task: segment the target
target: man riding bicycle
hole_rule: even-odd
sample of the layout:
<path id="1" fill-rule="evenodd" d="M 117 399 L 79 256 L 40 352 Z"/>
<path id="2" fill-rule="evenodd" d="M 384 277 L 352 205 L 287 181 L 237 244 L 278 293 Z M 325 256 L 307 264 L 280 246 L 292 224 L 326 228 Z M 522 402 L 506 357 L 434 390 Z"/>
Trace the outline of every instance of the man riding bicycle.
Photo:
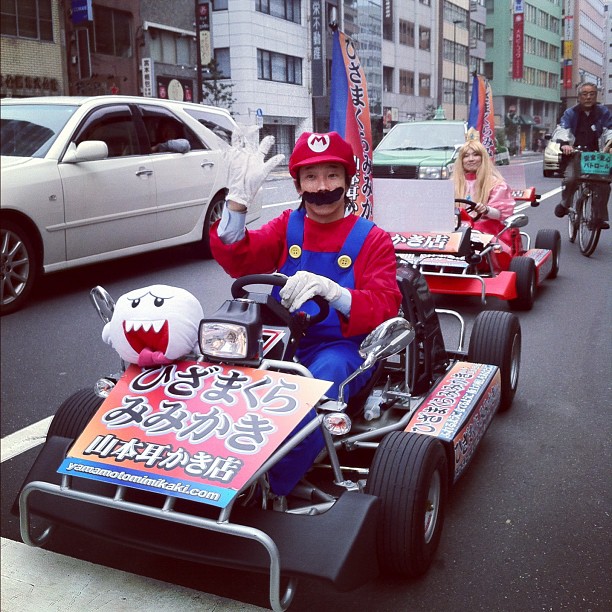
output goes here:
<path id="1" fill-rule="evenodd" d="M 604 106 L 597 102 L 597 86 L 592 83 L 582 83 L 577 86 L 578 104 L 567 109 L 563 114 L 560 121 L 551 138 L 560 144 L 561 151 L 564 157 L 561 161 L 561 167 L 564 171 L 564 177 L 562 182 L 561 203 L 556 206 L 554 212 L 557 217 L 562 217 L 568 214 L 568 210 L 579 181 L 579 160 L 572 156 L 576 148 L 586 151 L 602 151 L 610 152 L 612 145 L 612 113 Z M 593 197 L 594 209 L 598 218 L 600 229 L 609 229 L 607 205 L 610 192 L 610 184 L 601 183 L 594 192 Z M 603 142 L 604 146 L 599 148 Z"/>

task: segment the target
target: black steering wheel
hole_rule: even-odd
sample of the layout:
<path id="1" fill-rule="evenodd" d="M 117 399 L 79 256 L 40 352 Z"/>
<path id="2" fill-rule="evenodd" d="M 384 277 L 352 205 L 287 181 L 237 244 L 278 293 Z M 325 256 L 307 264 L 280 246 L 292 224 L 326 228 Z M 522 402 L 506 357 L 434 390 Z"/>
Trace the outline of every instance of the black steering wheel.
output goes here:
<path id="1" fill-rule="evenodd" d="M 455 203 L 458 203 L 465 204 L 465 209 L 469 212 L 474 210 L 476 205 L 476 202 L 463 198 L 455 198 Z M 480 213 L 475 217 L 474 216 L 473 221 L 477 221 L 478 220 L 482 217 L 482 213 Z"/>
<path id="2" fill-rule="evenodd" d="M 281 274 L 253 274 L 238 278 L 232 283 L 231 292 L 233 298 L 247 298 L 249 293 L 244 287 L 251 285 L 263 285 L 283 287 L 289 278 Z M 305 318 L 308 326 L 311 326 L 322 321 L 328 316 L 330 307 L 328 301 L 317 295 L 308 301 L 312 301 L 318 306 L 318 311 L 315 315 L 311 315 L 298 311 L 298 314 L 302 314 Z M 290 312 L 274 299 L 274 302 L 288 314 Z"/>

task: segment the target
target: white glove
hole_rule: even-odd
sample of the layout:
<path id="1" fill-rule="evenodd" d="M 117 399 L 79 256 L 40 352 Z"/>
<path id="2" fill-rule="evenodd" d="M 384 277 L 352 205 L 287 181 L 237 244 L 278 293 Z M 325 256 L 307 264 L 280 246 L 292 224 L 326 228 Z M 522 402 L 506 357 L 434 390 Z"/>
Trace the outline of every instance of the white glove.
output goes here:
<path id="1" fill-rule="evenodd" d="M 342 293 L 342 287 L 330 279 L 307 271 L 299 271 L 294 275 L 289 277 L 284 287 L 280 290 L 281 304 L 293 312 L 300 308 L 302 304 L 317 295 L 322 297 L 329 302 L 332 302 L 340 297 Z"/>
<path id="2" fill-rule="evenodd" d="M 273 136 L 267 136 L 258 144 L 259 127 L 254 126 L 238 126 L 232 135 L 232 146 L 224 152 L 224 158 L 227 168 L 227 180 L 228 192 L 227 199 L 247 207 L 253 202 L 254 198 L 262 184 L 273 169 L 284 160 L 284 155 L 279 154 L 264 162 L 265 157 L 275 141 Z"/>

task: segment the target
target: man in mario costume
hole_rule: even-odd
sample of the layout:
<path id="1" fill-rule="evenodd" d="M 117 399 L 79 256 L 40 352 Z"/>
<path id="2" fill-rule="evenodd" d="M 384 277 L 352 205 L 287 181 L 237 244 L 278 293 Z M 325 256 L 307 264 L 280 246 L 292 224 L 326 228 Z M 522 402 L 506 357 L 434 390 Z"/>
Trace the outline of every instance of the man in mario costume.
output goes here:
<path id="1" fill-rule="evenodd" d="M 221 220 L 211 229 L 211 246 L 214 257 L 232 278 L 248 274 L 281 272 L 290 278 L 278 294 L 281 303 L 291 311 L 308 310 L 307 301 L 318 295 L 328 301 L 331 307 L 327 319 L 309 328 L 297 351 L 298 360 L 309 369 L 315 377 L 334 382 L 328 393 L 329 397 L 337 397 L 339 384 L 363 362 L 357 350 L 363 338 L 379 324 L 398 314 L 401 298 L 396 279 L 396 260 L 390 236 L 371 221 L 347 213 L 349 202 L 347 192 L 356 169 L 352 146 L 337 133 L 306 133 L 299 137 L 289 161 L 289 170 L 302 203 L 297 210 L 287 210 L 257 230 L 245 230 L 246 212 L 257 191 L 274 165 L 280 162 L 277 156 L 265 164 L 263 160 L 273 141 L 267 136 L 258 147 L 236 137 L 231 151 L 227 154 L 229 191 Z M 323 448 L 323 434 L 317 429 L 270 471 L 270 487 L 278 496 L 289 493 Z M 346 400 L 368 381 L 366 375 L 352 381 L 345 390 Z M 314 417 L 314 411 L 296 428 L 298 429 Z"/>

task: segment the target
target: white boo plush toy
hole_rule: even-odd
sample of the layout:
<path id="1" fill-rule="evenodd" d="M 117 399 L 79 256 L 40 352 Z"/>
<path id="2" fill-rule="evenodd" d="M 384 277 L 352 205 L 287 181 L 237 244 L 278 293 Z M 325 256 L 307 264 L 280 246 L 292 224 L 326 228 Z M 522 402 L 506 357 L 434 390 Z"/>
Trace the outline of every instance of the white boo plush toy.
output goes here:
<path id="1" fill-rule="evenodd" d="M 103 340 L 115 349 L 124 361 L 146 367 L 168 364 L 192 352 L 197 348 L 199 324 L 203 316 L 203 310 L 198 300 L 189 292 L 181 288 L 163 285 L 153 285 L 141 289 L 137 289 L 124 294 L 117 300 L 111 320 L 105 326 L 102 333 Z"/>

